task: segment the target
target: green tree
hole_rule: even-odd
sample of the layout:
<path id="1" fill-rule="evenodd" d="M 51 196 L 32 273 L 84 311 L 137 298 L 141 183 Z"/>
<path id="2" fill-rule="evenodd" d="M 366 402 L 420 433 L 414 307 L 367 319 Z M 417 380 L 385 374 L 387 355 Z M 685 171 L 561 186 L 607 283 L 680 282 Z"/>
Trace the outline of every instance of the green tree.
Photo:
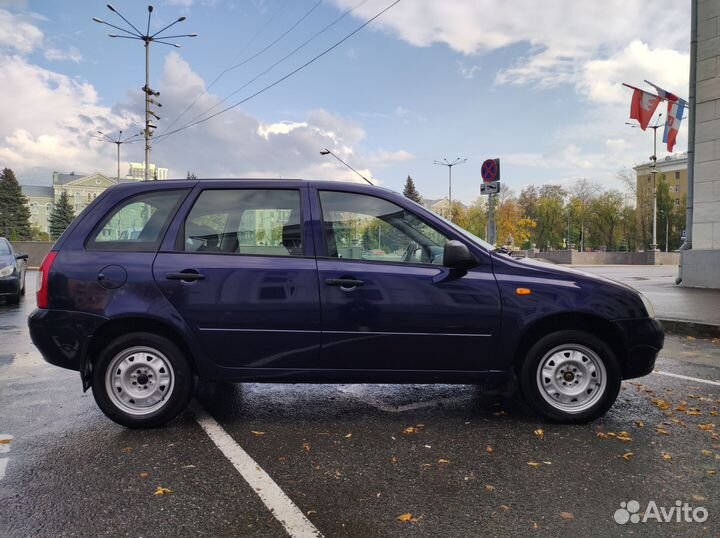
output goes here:
<path id="1" fill-rule="evenodd" d="M 537 213 L 536 217 L 532 219 L 537 223 L 534 236 L 538 248 L 543 249 L 561 248 L 566 229 L 566 215 L 564 211 L 564 200 L 566 193 L 560 186 L 552 185 L 543 185 L 540 190 L 537 206 Z"/>
<path id="2" fill-rule="evenodd" d="M 459 226 L 480 237 L 484 238 L 486 234 L 487 216 L 487 209 L 485 201 L 481 196 L 473 202 L 470 206 L 459 212 L 454 217 L 453 222 Z M 458 204 L 453 206 L 456 209 L 461 206 Z"/>
<path id="3" fill-rule="evenodd" d="M 622 220 L 623 194 L 616 190 L 611 190 L 600 194 L 591 204 L 591 212 L 592 238 L 596 246 L 604 246 L 609 251 L 617 250 L 622 230 Z"/>
<path id="4" fill-rule="evenodd" d="M 55 240 L 61 235 L 74 219 L 75 215 L 66 191 L 63 191 L 60 196 L 57 202 L 53 207 L 49 216 L 49 228 L 51 239 Z"/>
<path id="5" fill-rule="evenodd" d="M 424 203 L 423 202 L 423 198 L 419 193 L 416 188 L 413 180 L 410 175 L 408 175 L 406 181 L 403 191 L 403 195 L 408 198 L 420 204 Z"/>
<path id="6" fill-rule="evenodd" d="M 13 171 L 8 168 L 4 168 L 0 177 L 0 232 L 14 240 L 28 240 L 32 239 L 32 235 L 30 223 L 30 211 L 27 205 L 27 199 L 22 193 L 22 191 Z"/>
<path id="7" fill-rule="evenodd" d="M 186 179 L 189 180 L 196 180 L 197 178 L 194 172 L 187 171 L 187 175 Z"/>

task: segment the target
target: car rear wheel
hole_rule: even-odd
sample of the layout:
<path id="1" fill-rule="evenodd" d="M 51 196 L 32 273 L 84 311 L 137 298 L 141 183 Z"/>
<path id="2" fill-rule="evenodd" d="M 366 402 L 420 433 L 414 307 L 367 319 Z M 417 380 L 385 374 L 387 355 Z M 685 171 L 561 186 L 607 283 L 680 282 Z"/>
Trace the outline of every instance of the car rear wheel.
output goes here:
<path id="1" fill-rule="evenodd" d="M 585 423 L 604 415 L 616 400 L 621 385 L 621 371 L 614 353 L 604 341 L 587 332 L 566 330 L 553 333 L 542 338 L 530 350 L 520 370 L 520 384 L 525 397 L 535 410 L 552 421 L 564 423 Z"/>
<path id="2" fill-rule="evenodd" d="M 168 422 L 186 407 L 192 395 L 194 383 L 193 374 L 187 359 L 182 351 L 168 339 L 151 333 L 133 333 L 117 338 L 105 347 L 94 366 L 92 376 L 92 389 L 95 400 L 104 414 L 117 423 L 130 428 L 148 428 L 160 426 Z"/>

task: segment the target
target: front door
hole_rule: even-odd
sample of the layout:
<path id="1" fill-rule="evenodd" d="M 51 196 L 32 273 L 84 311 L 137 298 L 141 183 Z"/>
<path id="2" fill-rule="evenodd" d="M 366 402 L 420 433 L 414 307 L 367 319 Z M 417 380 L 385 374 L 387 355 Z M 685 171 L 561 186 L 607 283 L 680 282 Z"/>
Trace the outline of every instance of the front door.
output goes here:
<path id="1" fill-rule="evenodd" d="M 500 298 L 489 260 L 483 260 L 479 266 L 460 276 L 442 266 L 443 245 L 452 237 L 429 224 L 416 214 L 388 200 L 367 194 L 321 190 L 317 193 L 322 216 L 322 244 L 319 249 L 318 268 L 322 317 L 322 363 L 328 367 L 351 369 L 452 370 L 487 370 L 494 351 L 500 319 Z"/>
<path id="2" fill-rule="evenodd" d="M 316 262 L 303 229 L 308 215 L 306 189 L 248 188 L 207 188 L 200 193 L 180 229 L 175 251 L 158 253 L 154 266 L 154 277 L 166 296 L 192 329 L 208 357 L 220 366 L 231 368 L 311 368 L 318 359 L 320 340 L 320 314 Z"/>

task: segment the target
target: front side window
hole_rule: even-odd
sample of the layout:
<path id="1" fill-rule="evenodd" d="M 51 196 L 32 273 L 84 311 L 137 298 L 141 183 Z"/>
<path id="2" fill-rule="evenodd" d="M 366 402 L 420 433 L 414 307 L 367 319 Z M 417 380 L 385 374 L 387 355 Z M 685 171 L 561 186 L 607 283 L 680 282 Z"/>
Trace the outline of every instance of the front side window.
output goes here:
<path id="1" fill-rule="evenodd" d="M 11 252 L 9 244 L 4 240 L 0 240 L 0 255 L 7 255 L 11 254 Z"/>
<path id="2" fill-rule="evenodd" d="M 187 193 L 187 190 L 169 190 L 141 194 L 124 201 L 110 212 L 96 230 L 87 245 L 88 249 L 101 250 L 121 250 L 143 252 L 151 252 L 157 250 L 167 227 L 181 201 Z"/>
<path id="3" fill-rule="evenodd" d="M 442 265 L 444 245 L 449 239 L 446 235 L 421 220 L 413 213 L 391 202 L 372 196 L 360 194 L 329 191 L 320 191 L 320 197 L 328 256 L 347 259 L 403 263 Z"/>
<path id="4" fill-rule="evenodd" d="M 264 189 L 219 189 L 202 191 L 186 220 L 184 228 L 184 251 L 194 252 L 270 256 L 303 256 L 303 243 L 300 204 L 300 192 L 296 190 Z"/>

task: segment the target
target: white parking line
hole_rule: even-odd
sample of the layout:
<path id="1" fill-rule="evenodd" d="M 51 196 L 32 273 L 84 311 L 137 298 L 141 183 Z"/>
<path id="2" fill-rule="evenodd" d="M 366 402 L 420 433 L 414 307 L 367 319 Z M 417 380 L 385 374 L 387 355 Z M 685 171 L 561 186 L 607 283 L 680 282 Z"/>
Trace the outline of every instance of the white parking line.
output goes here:
<path id="1" fill-rule="evenodd" d="M 202 407 L 198 402 L 193 402 L 191 409 L 195 416 L 198 423 L 213 442 L 258 495 L 274 516 L 283 526 L 289 535 L 294 538 L 322 538 L 320 531 L 307 519 L 303 513 L 271 478 Z"/>
<path id="2" fill-rule="evenodd" d="M 8 434 L 0 434 L 0 453 L 6 453 L 10 451 L 10 445 L 9 441 L 12 441 L 13 436 Z M 4 479 L 6 472 L 7 466 L 10 458 L 0 458 L 0 480 Z"/>
<path id="3" fill-rule="evenodd" d="M 690 381 L 707 384 L 718 386 L 720 386 L 720 381 L 709 380 L 678 374 L 656 370 L 653 373 Z"/>

